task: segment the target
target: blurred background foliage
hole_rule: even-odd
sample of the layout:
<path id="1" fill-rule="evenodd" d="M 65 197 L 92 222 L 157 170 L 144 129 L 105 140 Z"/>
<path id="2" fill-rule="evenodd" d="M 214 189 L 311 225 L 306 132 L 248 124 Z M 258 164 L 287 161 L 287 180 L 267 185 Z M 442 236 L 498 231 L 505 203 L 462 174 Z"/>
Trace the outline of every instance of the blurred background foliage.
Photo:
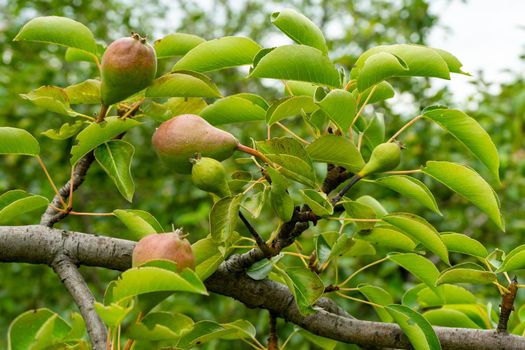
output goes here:
<path id="1" fill-rule="evenodd" d="M 95 67 L 87 63 L 64 62 L 64 49 L 55 46 L 11 41 L 21 26 L 31 18 L 48 15 L 68 16 L 87 25 L 99 40 L 106 43 L 134 31 L 146 34 L 151 41 L 173 32 L 186 32 L 210 39 L 227 35 L 246 35 L 268 48 L 284 40 L 270 24 L 269 16 L 274 11 L 287 7 L 295 8 L 318 24 L 326 35 L 332 60 L 349 69 L 362 51 L 379 44 L 406 43 L 426 44 L 430 29 L 439 24 L 438 14 L 429 13 L 429 0 L 386 0 L 356 1 L 338 0 L 250 1 L 209 0 L 150 1 L 147 5 L 137 0 L 78 0 L 66 2 L 59 0 L 0 0 L 0 125 L 25 128 L 38 137 L 42 147 L 42 156 L 56 182 L 63 185 L 69 178 L 68 153 L 73 141 L 53 141 L 39 134 L 43 131 L 58 127 L 65 122 L 63 117 L 36 107 L 18 96 L 44 85 L 68 86 L 97 75 Z M 427 219 L 441 231 L 463 232 L 480 240 L 489 248 L 509 249 L 518 245 L 524 232 L 525 158 L 524 148 L 525 80 L 517 74 L 514 81 L 501 86 L 500 94 L 489 93 L 488 83 L 476 72 L 477 95 L 463 105 L 451 105 L 450 92 L 446 89 L 429 89 L 431 81 L 427 79 L 396 79 L 391 81 L 399 96 L 376 107 L 373 112 L 384 114 L 389 136 L 423 108 L 437 103 L 459 108 L 477 106 L 467 112 L 482 123 L 500 150 L 502 185 L 497 186 L 486 170 L 467 154 L 461 145 L 429 123 L 418 122 L 402 138 L 406 148 L 402 169 L 415 169 L 431 159 L 465 162 L 483 174 L 495 187 L 500 197 L 508 231 L 504 234 L 481 213 L 442 186 L 422 178 L 433 190 L 444 217 L 434 214 L 411 201 L 375 186 L 363 186 L 354 192 L 355 196 L 369 194 L 379 199 L 388 210 L 416 212 Z M 212 203 L 209 196 L 192 185 L 188 177 L 174 174 L 162 166 L 151 148 L 150 139 L 156 125 L 153 121 L 145 121 L 144 127 L 132 130 L 125 138 L 135 145 L 136 151 L 132 167 L 136 188 L 133 205 L 125 201 L 99 166 L 94 164 L 88 174 L 88 179 L 75 195 L 75 210 L 109 212 L 117 208 L 133 208 L 152 212 L 166 228 L 183 227 L 192 243 L 208 234 L 208 213 Z M 38 307 L 48 307 L 65 315 L 75 307 L 57 278 L 48 267 L 5 264 L 0 267 L 0 339 L 4 339 L 9 322 L 23 311 Z M 267 331 L 268 315 L 264 312 L 247 309 L 235 301 L 214 295 L 205 299 L 192 296 L 173 296 L 166 304 L 167 308 L 187 313 L 195 319 L 213 319 L 222 323 L 244 318 L 253 322 L 262 338 Z M 22 157 L 1 157 L 0 162 L 0 193 L 17 188 L 51 197 L 53 193 L 35 160 Z M 244 79 L 247 69 L 231 69 L 210 75 L 224 95 L 245 92 L 257 93 L 271 101 L 284 94 L 282 85 L 265 81 Z M 365 282 L 387 287 L 391 293 L 400 297 L 414 282 L 392 265 L 384 264 L 359 275 L 354 284 Z M 126 237 L 125 227 L 115 218 L 70 217 L 56 225 L 62 228 L 122 237 Z M 83 272 L 99 301 L 108 281 L 116 276 L 115 272 L 83 267 Z M 262 122 L 248 125 L 233 125 L 226 128 L 244 142 L 264 137 L 266 130 Z M 273 228 L 271 208 L 265 207 L 260 217 L 252 220 L 262 234 L 268 236 Z M 337 300 L 359 318 L 376 319 L 371 308 Z M 340 275 L 346 275 L 368 262 L 366 257 L 350 258 L 342 264 Z M 287 126 L 301 135 L 307 135 L 300 118 L 286 121 Z M 292 338 L 290 349 L 316 348 L 299 336 Z M 257 169 L 228 160 L 225 165 L 231 170 L 241 167 L 257 176 Z M 321 224 L 307 232 L 306 238 L 331 228 L 330 224 Z M 39 219 L 36 215 L 21 217 L 17 224 L 37 224 Z M 168 60 L 160 63 L 159 75 L 166 72 L 174 61 Z M 292 326 L 283 324 L 280 328 L 282 338 L 292 331 Z M 212 343 L 208 348 L 227 349 L 232 345 Z M 312 248 L 307 242 L 303 250 L 308 255 Z M 97 112 L 87 107 L 83 112 L 93 114 Z M 488 296 L 495 297 L 492 289 Z"/>

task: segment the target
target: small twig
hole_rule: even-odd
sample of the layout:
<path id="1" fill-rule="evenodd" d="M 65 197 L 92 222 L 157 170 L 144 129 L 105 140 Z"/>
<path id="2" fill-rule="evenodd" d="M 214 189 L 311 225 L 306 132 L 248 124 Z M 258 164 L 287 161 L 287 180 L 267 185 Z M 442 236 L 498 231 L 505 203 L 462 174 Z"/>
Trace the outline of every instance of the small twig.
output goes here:
<path id="1" fill-rule="evenodd" d="M 309 142 L 298 135 L 281 123 L 279 122 L 275 123 L 286 132 L 290 134 L 290 135 L 306 145 L 310 144 L 310 142 Z"/>
<path id="2" fill-rule="evenodd" d="M 334 206 L 338 203 L 343 196 L 363 177 L 359 176 L 361 175 L 355 174 L 351 179 L 348 184 L 343 187 L 335 197 L 333 197 L 332 201 L 331 201 Z"/>
<path id="3" fill-rule="evenodd" d="M 278 344 L 277 325 L 277 318 L 274 314 L 270 312 L 270 320 L 269 331 L 268 346 L 268 350 L 279 350 Z"/>
<path id="4" fill-rule="evenodd" d="M 393 175 L 397 175 L 412 174 L 419 173 L 423 171 L 420 169 L 413 169 L 411 170 L 403 170 L 391 171 L 383 172 L 383 174 Z"/>
<path id="5" fill-rule="evenodd" d="M 85 322 L 88 333 L 94 350 L 102 350 L 106 349 L 106 344 L 107 330 L 104 324 L 96 312 L 94 307 L 95 299 L 73 261 L 67 256 L 63 254 L 58 254 L 50 265 L 64 284 L 76 303 Z"/>
<path id="6" fill-rule="evenodd" d="M 60 194 L 45 165 L 40 157 L 41 156 L 36 156 L 36 158 L 45 174 L 55 193 L 58 197 L 60 201 L 64 208 L 68 207 L 67 206 L 64 200 Z"/>
<path id="7" fill-rule="evenodd" d="M 350 130 L 357 121 L 359 117 L 362 113 L 368 102 L 374 93 L 377 86 L 378 85 L 374 85 L 364 102 L 359 110 L 356 114 L 350 126 Z"/>
<path id="8" fill-rule="evenodd" d="M 83 216 L 113 216 L 116 214 L 112 213 L 106 213 L 88 212 L 81 212 L 71 211 L 68 213 L 72 215 Z"/>
<path id="9" fill-rule="evenodd" d="M 508 293 L 505 293 L 502 297 L 502 301 L 500 307 L 500 315 L 498 324 L 497 328 L 497 332 L 507 332 L 507 327 L 511 312 L 514 310 L 514 302 L 516 297 L 518 282 L 515 276 L 511 282 L 508 287 Z"/>
<path id="10" fill-rule="evenodd" d="M 238 150 L 254 156 L 260 159 L 266 163 L 268 164 L 272 164 L 271 160 L 262 153 L 259 151 L 250 147 L 240 144 L 238 144 L 237 147 Z"/>
<path id="11" fill-rule="evenodd" d="M 144 99 L 138 101 L 134 104 L 129 109 L 125 114 L 120 117 L 122 119 L 126 119 L 136 111 L 141 105 L 144 101 Z"/>
<path id="12" fill-rule="evenodd" d="M 264 240 L 243 214 L 239 211 L 239 216 L 241 220 L 245 225 L 248 230 L 252 235 L 255 240 L 256 243 L 259 248 L 263 253 L 266 258 L 270 259 L 274 255 L 272 250 L 267 244 Z"/>
<path id="13" fill-rule="evenodd" d="M 387 142 L 393 142 L 401 133 L 412 125 L 416 122 L 423 117 L 423 115 L 419 115 L 417 116 L 408 122 L 395 133 Z"/>
<path id="14" fill-rule="evenodd" d="M 359 302 L 370 305 L 376 307 L 380 308 L 384 308 L 384 306 L 382 305 L 371 302 L 357 298 L 349 296 L 339 292 L 336 292 L 337 295 L 346 299 L 347 299 Z"/>
<path id="15" fill-rule="evenodd" d="M 349 277 L 345 279 L 342 283 L 338 284 L 339 287 L 341 287 L 348 283 L 349 282 L 358 274 L 368 268 L 383 262 L 387 260 L 388 258 L 386 257 L 381 259 L 380 259 L 373 262 L 359 269 L 352 273 Z"/>

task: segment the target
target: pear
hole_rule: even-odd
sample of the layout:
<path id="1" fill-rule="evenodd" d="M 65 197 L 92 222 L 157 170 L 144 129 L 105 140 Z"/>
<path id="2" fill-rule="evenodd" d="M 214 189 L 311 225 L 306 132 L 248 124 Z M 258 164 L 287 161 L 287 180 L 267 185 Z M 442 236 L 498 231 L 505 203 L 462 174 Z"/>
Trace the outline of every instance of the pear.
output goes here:
<path id="1" fill-rule="evenodd" d="M 227 181 L 227 176 L 226 171 L 222 163 L 212 158 L 204 157 L 200 157 L 193 160 L 192 174 L 192 182 L 201 190 L 215 194 L 221 198 L 231 195 L 231 193 Z"/>
<path id="2" fill-rule="evenodd" d="M 101 67 L 101 93 L 102 103 L 107 106 L 117 103 L 132 95 L 150 85 L 155 77 L 157 66 L 157 61 L 154 49 L 142 38 L 137 33 L 132 33 L 131 37 L 121 38 L 111 43 L 107 48 L 102 58 Z"/>
<path id="3" fill-rule="evenodd" d="M 399 165 L 401 158 L 401 148 L 397 143 L 393 142 L 394 143 L 384 143 L 380 144 L 374 148 L 371 155 L 369 160 L 357 175 L 362 178 L 374 173 L 383 172 L 391 170 L 395 168 Z"/>
<path id="4" fill-rule="evenodd" d="M 132 265 L 134 268 L 152 260 L 169 260 L 177 264 L 177 270 L 180 271 L 185 268 L 189 268 L 193 269 L 195 265 L 195 259 L 190 242 L 186 239 L 182 237 L 176 232 L 169 232 L 171 233 L 150 234 L 141 239 L 136 245 L 132 254 Z"/>
<path id="5" fill-rule="evenodd" d="M 190 160 L 197 152 L 203 157 L 213 158 L 220 161 L 229 158 L 233 153 L 239 144 L 239 142 L 234 136 L 227 132 L 214 127 L 201 117 L 196 115 L 187 114 L 174 117 L 162 123 L 155 132 L 152 138 L 152 143 L 156 151 L 162 160 L 173 170 L 178 173 L 186 174 L 190 174 L 192 166 Z"/>

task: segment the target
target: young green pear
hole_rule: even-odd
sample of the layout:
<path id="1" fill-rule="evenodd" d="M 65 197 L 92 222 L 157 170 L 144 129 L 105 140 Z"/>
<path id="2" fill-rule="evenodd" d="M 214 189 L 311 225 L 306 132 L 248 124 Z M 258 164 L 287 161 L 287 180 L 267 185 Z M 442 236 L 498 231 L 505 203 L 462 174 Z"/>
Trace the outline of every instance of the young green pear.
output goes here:
<path id="1" fill-rule="evenodd" d="M 215 194 L 221 198 L 231 195 L 230 189 L 227 182 L 227 173 L 222 163 L 212 158 L 204 157 L 199 157 L 193 160 L 192 175 L 192 182 L 201 190 Z"/>
<path id="2" fill-rule="evenodd" d="M 137 33 L 132 33 L 131 37 L 121 38 L 111 43 L 107 48 L 102 58 L 101 67 L 101 93 L 102 103 L 107 106 L 117 103 L 132 95 L 150 85 L 155 77 L 157 66 L 157 61 L 154 49 L 142 38 Z"/>
<path id="3" fill-rule="evenodd" d="M 141 239 L 136 245 L 132 254 L 132 266 L 136 267 L 153 260 L 169 260 L 175 262 L 177 265 L 177 270 L 182 271 L 185 267 L 193 269 L 195 264 L 195 259 L 190 242 L 186 239 L 181 237 L 177 232 L 169 232 L 171 233 L 150 234 Z"/>
<path id="4" fill-rule="evenodd" d="M 383 172 L 391 170 L 395 168 L 399 165 L 401 158 L 401 148 L 397 143 L 393 142 L 391 143 L 384 143 L 380 144 L 374 148 L 371 155 L 369 161 L 365 165 L 359 172 L 358 175 L 362 178 L 375 173 Z"/>
<path id="5" fill-rule="evenodd" d="M 178 173 L 186 174 L 190 174 L 192 166 L 190 159 L 197 153 L 204 157 L 212 158 L 220 161 L 229 158 L 237 148 L 239 141 L 231 134 L 215 127 L 199 116 L 188 114 L 173 117 L 161 124 L 152 137 L 152 143 L 156 151 L 162 160 L 173 170 Z"/>

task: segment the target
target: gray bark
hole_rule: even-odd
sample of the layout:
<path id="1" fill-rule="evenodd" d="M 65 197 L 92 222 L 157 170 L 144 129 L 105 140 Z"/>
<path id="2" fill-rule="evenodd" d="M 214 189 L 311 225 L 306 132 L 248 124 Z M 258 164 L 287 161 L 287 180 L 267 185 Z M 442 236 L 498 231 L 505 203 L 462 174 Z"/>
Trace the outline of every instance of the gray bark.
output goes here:
<path id="1" fill-rule="evenodd" d="M 350 317 L 330 299 L 322 298 L 317 304 L 317 313 L 306 316 L 301 314 L 297 308 L 292 295 L 286 286 L 267 279 L 256 282 L 241 271 L 246 261 L 261 257 L 252 252 L 242 255 L 234 255 L 220 265 L 217 271 L 204 282 L 209 291 L 234 298 L 249 307 L 266 309 L 279 317 L 294 323 L 313 333 L 344 342 L 367 346 L 409 349 L 410 345 L 407 338 L 396 324 L 374 322 L 359 320 Z M 102 267 L 118 270 L 125 270 L 131 266 L 131 255 L 135 242 L 130 241 L 75 232 L 53 229 L 43 226 L 0 227 L 0 262 L 20 262 L 52 265 L 54 260 L 62 254 L 68 255 L 76 264 Z M 525 338 L 489 330 L 482 330 L 441 327 L 434 327 L 443 349 L 466 350 L 491 350 L 495 349 L 508 350 L 525 349 Z"/>

